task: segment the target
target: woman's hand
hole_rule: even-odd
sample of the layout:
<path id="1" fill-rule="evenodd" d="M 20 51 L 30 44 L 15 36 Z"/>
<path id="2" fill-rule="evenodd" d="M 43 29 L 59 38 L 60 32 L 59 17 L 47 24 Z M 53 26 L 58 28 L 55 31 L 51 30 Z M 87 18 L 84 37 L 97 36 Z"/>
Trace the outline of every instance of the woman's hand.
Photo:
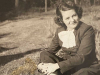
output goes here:
<path id="1" fill-rule="evenodd" d="M 38 65 L 38 69 L 42 71 L 40 72 L 43 72 L 45 74 L 50 75 L 48 74 L 55 72 L 58 68 L 59 70 L 59 65 L 56 63 L 41 63 Z"/>
<path id="2" fill-rule="evenodd" d="M 40 63 L 38 66 L 38 70 L 43 73 L 46 74 L 47 68 L 48 67 L 44 66 L 44 63 Z"/>

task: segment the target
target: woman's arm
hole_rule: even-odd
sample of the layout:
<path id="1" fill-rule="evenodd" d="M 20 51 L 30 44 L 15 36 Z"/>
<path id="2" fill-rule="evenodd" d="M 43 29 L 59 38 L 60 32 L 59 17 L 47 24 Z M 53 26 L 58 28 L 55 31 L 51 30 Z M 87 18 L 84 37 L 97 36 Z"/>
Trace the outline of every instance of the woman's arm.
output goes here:
<path id="1" fill-rule="evenodd" d="M 94 31 L 92 27 L 87 27 L 89 28 L 85 29 L 84 34 L 82 37 L 81 43 L 78 51 L 76 55 L 67 60 L 60 62 L 58 64 L 60 68 L 62 73 L 63 73 L 70 69 L 82 64 L 88 59 L 93 59 L 91 58 L 93 57 L 89 58 L 91 54 L 95 49 L 94 45 L 95 47 L 94 38 Z M 88 63 L 88 62 L 87 61 L 87 63 Z"/>
<path id="2" fill-rule="evenodd" d="M 49 48 L 48 47 L 48 52 L 56 54 L 58 51 L 58 50 L 62 49 L 61 48 L 59 44 L 58 35 L 58 28 L 56 32 L 55 31 L 55 36 L 53 38 Z"/>

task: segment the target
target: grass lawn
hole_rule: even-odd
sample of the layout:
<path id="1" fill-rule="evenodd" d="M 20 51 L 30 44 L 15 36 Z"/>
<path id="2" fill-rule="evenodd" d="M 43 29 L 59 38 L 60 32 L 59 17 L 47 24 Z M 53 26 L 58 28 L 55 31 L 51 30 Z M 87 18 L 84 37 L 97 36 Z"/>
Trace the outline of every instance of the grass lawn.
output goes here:
<path id="1" fill-rule="evenodd" d="M 54 35 L 56 28 L 59 27 L 59 26 L 55 24 L 53 19 L 55 15 L 55 10 L 53 10 L 46 13 L 36 14 L 38 13 L 29 13 L 28 15 L 24 15 L 16 17 L 17 20 L 7 20 L 5 21 L 0 23 L 0 55 L 0 75 L 10 75 L 12 71 L 25 64 L 25 59 L 28 58 L 32 59 L 37 65 L 39 62 L 39 55 L 41 51 L 46 50 L 50 44 L 51 41 Z M 100 30 L 100 25 L 99 27 L 100 21 L 100 6 L 93 6 L 95 7 L 84 8 L 83 17 L 81 20 L 86 23 L 90 25 L 91 25 L 98 30 Z M 100 49 L 98 43 L 99 45 L 99 36 L 98 34 L 97 41 L 98 49 Z M 41 75 L 36 72 L 35 75 Z M 21 74 L 21 75 L 25 75 L 25 74 Z M 27 75 L 31 75 L 29 74 L 27 74 Z"/>

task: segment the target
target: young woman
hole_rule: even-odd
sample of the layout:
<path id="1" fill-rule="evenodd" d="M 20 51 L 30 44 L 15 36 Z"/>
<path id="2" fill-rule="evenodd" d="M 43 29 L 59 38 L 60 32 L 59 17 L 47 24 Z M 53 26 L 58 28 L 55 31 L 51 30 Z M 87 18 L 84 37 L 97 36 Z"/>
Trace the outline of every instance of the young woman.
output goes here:
<path id="1" fill-rule="evenodd" d="M 95 46 L 94 31 L 92 27 L 92 26 L 87 25 L 84 23 L 80 21 L 80 20 L 82 16 L 82 9 L 74 4 L 74 1 L 70 0 L 62 0 L 61 5 L 60 3 L 56 10 L 57 17 L 55 18 L 55 22 L 59 25 L 61 25 L 61 27 L 57 29 L 57 30 L 50 46 L 48 50 L 49 51 L 45 51 L 40 54 L 40 59 L 41 63 L 38 66 L 39 71 L 47 75 L 80 75 L 95 75 L 100 74 L 99 71 L 99 69 L 95 67 L 94 69 L 94 65 L 98 63 L 95 52 Z M 55 55 L 57 54 L 56 53 L 61 49 L 63 50 L 60 53 L 59 57 Z"/>

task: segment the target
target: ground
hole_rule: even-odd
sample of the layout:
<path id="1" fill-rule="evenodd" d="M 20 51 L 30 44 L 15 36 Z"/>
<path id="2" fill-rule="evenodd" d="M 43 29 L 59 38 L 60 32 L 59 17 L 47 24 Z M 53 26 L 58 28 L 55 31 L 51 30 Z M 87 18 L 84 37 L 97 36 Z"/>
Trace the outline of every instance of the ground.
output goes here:
<path id="1" fill-rule="evenodd" d="M 50 13 L 48 14 L 43 14 L 43 15 L 31 18 L 22 19 L 14 20 L 7 20 L 3 22 L 0 23 L 0 55 L 0 75 L 10 75 L 12 71 L 13 71 L 19 67 L 24 65 L 25 63 L 25 59 L 28 58 L 32 59 L 37 65 L 39 62 L 39 55 L 41 51 L 46 50 L 48 47 L 51 41 L 57 27 L 60 27 L 54 23 L 55 11 L 54 10 L 47 13 Z M 81 20 L 90 25 L 91 25 L 98 30 L 100 30 L 99 24 L 100 24 L 100 6 L 93 6 L 95 7 L 84 8 L 83 17 Z M 35 75 L 39 75 L 36 71 Z M 29 75 L 28 73 L 27 75 Z"/>

